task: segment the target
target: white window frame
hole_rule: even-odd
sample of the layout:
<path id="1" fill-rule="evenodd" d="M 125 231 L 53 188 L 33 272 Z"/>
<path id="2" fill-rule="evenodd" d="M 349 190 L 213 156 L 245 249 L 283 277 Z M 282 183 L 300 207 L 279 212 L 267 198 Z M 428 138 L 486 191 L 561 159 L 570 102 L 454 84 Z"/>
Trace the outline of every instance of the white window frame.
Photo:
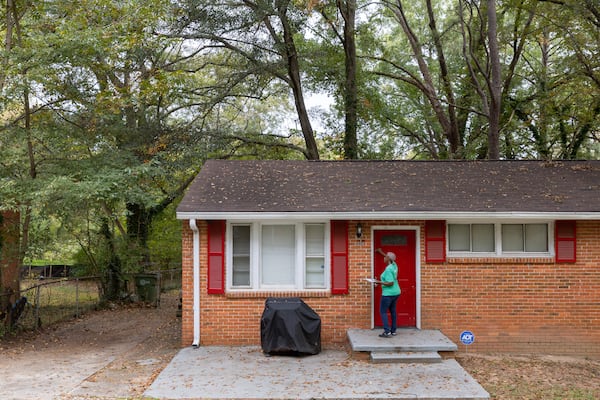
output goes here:
<path id="1" fill-rule="evenodd" d="M 228 221 L 226 237 L 226 283 L 228 291 L 318 291 L 329 290 L 331 285 L 330 272 L 330 224 L 326 221 L 308 221 L 270 220 L 253 222 L 243 221 Z M 288 285 L 272 285 L 262 284 L 261 273 L 261 242 L 262 238 L 261 231 L 264 225 L 293 225 L 295 229 L 295 260 L 296 264 L 294 284 Z M 323 287 L 307 286 L 306 279 L 306 252 L 305 225 L 324 224 L 324 283 Z M 250 284 L 242 286 L 233 286 L 233 229 L 235 225 L 242 226 L 250 226 Z"/>
<path id="2" fill-rule="evenodd" d="M 541 258 L 554 257 L 554 222 L 545 220 L 530 220 L 526 221 L 520 220 L 506 220 L 493 222 L 482 220 L 473 221 L 459 220 L 448 220 L 446 223 L 446 253 L 448 257 L 467 258 Z M 519 225 L 534 224 L 545 224 L 547 227 L 547 252 L 502 252 L 502 225 L 506 224 L 515 224 Z M 454 251 L 450 251 L 450 247 L 449 226 L 454 224 L 490 224 L 494 225 L 495 247 L 495 252 L 490 252 Z"/>

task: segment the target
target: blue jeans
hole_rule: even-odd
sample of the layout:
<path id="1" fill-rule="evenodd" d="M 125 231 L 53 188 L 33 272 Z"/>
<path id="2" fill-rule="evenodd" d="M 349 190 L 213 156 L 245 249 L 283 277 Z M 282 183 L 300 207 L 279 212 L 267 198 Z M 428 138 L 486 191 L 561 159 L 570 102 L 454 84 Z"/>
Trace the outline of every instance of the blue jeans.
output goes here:
<path id="1" fill-rule="evenodd" d="M 394 296 L 382 296 L 380 306 L 380 313 L 383 324 L 384 330 L 387 333 L 395 333 L 397 328 L 397 320 L 396 305 L 399 295 Z M 391 315 L 391 329 L 389 323 L 388 316 L 388 309 Z"/>

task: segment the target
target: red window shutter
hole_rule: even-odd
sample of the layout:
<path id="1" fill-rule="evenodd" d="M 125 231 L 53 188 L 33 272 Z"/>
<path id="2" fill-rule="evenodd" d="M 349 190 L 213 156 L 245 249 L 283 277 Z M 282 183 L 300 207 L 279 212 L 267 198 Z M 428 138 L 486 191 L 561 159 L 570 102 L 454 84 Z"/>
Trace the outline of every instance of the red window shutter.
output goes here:
<path id="1" fill-rule="evenodd" d="M 208 221 L 208 247 L 207 251 L 208 259 L 208 285 L 207 290 L 209 294 L 224 294 L 224 280 L 225 274 L 224 270 L 225 264 L 225 255 L 224 251 L 225 247 L 225 233 L 226 225 L 224 220 L 217 220 L 215 221 Z"/>
<path id="2" fill-rule="evenodd" d="M 445 221 L 430 220 L 432 221 L 426 221 L 425 228 L 426 262 L 434 263 L 446 261 L 446 254 L 445 250 L 446 240 L 446 236 Z"/>
<path id="3" fill-rule="evenodd" d="M 556 262 L 568 263 L 572 263 L 576 262 L 576 225 L 575 221 L 556 221 L 555 226 L 555 246 Z"/>
<path id="4" fill-rule="evenodd" d="M 331 221 L 331 294 L 348 294 L 348 289 L 348 225 L 347 221 Z"/>

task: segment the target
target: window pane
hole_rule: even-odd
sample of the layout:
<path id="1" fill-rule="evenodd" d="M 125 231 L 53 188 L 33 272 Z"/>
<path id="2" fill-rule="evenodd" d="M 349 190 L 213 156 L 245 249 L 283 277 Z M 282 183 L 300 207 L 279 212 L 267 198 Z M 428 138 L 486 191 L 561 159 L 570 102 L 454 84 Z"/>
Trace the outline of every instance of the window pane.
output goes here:
<path id="1" fill-rule="evenodd" d="M 286 285 L 293 285 L 295 282 L 295 225 L 263 225 L 262 230 L 261 255 L 261 280 L 262 284 L 273 285 L 281 284 Z"/>
<path id="2" fill-rule="evenodd" d="M 233 271 L 232 282 L 233 286 L 250 286 L 250 257 L 233 257 Z"/>
<path id="3" fill-rule="evenodd" d="M 548 247 L 547 224 L 525 224 L 525 251 L 530 252 L 548 252 Z"/>
<path id="4" fill-rule="evenodd" d="M 406 246 L 407 244 L 407 238 L 405 235 L 401 235 L 387 234 L 388 235 L 383 235 L 380 240 L 382 245 L 391 246 Z"/>
<path id="5" fill-rule="evenodd" d="M 306 258 L 306 287 L 319 287 L 321 288 L 325 286 L 324 271 L 325 273 L 324 262 L 324 258 Z"/>
<path id="6" fill-rule="evenodd" d="M 305 283 L 306 287 L 325 287 L 325 270 L 324 265 L 325 243 L 325 224 L 307 224 L 305 228 Z"/>
<path id="7" fill-rule="evenodd" d="M 449 251 L 470 251 L 470 226 L 467 224 L 448 224 L 449 246 Z"/>
<path id="8" fill-rule="evenodd" d="M 472 238 L 472 252 L 495 252 L 495 245 L 494 224 L 474 224 L 471 226 Z"/>
<path id="9" fill-rule="evenodd" d="M 309 224 L 305 226 L 306 252 L 306 256 L 323 256 L 324 254 L 325 228 L 324 224 Z"/>
<path id="10" fill-rule="evenodd" d="M 232 247 L 233 251 L 232 282 L 233 286 L 250 286 L 250 226 L 233 226 L 233 242 Z"/>
<path id="11" fill-rule="evenodd" d="M 505 252 L 523 252 L 524 248 L 523 225 L 519 224 L 502 224 L 502 250 Z"/>

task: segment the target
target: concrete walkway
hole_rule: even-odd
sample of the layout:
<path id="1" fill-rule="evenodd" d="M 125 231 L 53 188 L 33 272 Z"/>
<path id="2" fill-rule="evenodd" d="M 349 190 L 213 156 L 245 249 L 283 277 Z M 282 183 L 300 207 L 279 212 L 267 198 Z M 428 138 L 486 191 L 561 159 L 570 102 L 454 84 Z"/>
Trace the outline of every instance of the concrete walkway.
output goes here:
<path id="1" fill-rule="evenodd" d="M 266 356 L 259 347 L 191 347 L 182 349 L 145 392 L 144 396 L 161 399 L 308 399 L 484 399 L 489 399 L 489 394 L 454 360 L 450 359 L 434 364 L 374 364 L 364 360 L 351 359 L 345 351 L 325 350 L 316 355 L 302 357 L 282 356 Z"/>

